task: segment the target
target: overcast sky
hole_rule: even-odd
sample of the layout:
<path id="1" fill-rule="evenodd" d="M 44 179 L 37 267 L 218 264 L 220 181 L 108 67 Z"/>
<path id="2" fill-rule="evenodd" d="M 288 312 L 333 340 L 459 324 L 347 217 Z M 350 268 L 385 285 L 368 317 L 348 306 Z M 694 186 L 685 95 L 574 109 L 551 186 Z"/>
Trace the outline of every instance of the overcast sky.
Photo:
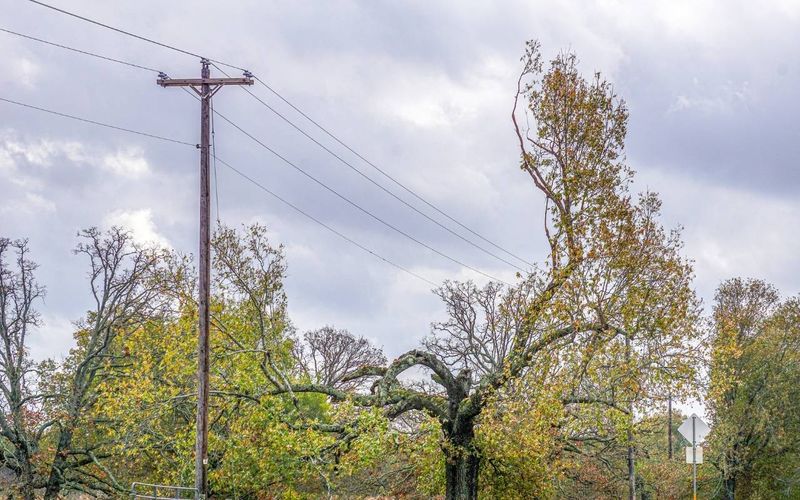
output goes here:
<path id="1" fill-rule="evenodd" d="M 55 5 L 252 71 L 375 164 L 477 232 L 529 261 L 542 261 L 542 201 L 518 166 L 510 113 L 525 40 L 538 38 L 547 57 L 565 49 L 577 52 L 586 75 L 601 70 L 630 107 L 627 159 L 637 172 L 636 187 L 661 193 L 665 227 L 684 226 L 685 253 L 695 261 L 697 290 L 708 305 L 720 280 L 737 275 L 767 279 L 791 296 L 800 288 L 799 174 L 800 1 L 701 1 L 487 2 L 133 1 L 115 2 L 51 0 Z M 126 224 L 138 238 L 194 253 L 197 245 L 198 154 L 194 149 L 91 126 L 0 103 L 0 236 L 29 238 L 48 296 L 41 308 L 46 324 L 30 342 L 35 357 L 60 356 L 72 345 L 71 325 L 89 306 L 84 261 L 70 253 L 80 227 Z M 230 225 L 259 221 L 268 226 L 273 242 L 285 244 L 289 268 L 286 282 L 292 319 L 301 331 L 331 324 L 370 338 L 393 356 L 415 345 L 445 313 L 427 284 L 384 263 L 296 213 L 218 165 L 219 217 Z M 152 74 L 0 33 L 0 97 L 197 143 L 198 103 L 180 90 L 158 87 Z M 409 234 L 469 265 L 499 278 L 513 279 L 514 269 L 453 237 L 376 188 L 281 121 L 241 90 L 230 86 L 215 96 L 215 108 L 307 171 Z M 264 185 L 365 246 L 431 280 L 484 278 L 381 226 L 287 166 L 231 126 L 216 121 L 217 154 Z M 0 27 L 160 69 L 175 77 L 199 77 L 197 60 L 82 22 L 22 0 L 0 0 L 4 15 Z M 375 171 L 324 136 L 263 87 L 252 91 L 379 183 L 397 190 Z M 396 194 L 447 223 L 401 190 Z"/>

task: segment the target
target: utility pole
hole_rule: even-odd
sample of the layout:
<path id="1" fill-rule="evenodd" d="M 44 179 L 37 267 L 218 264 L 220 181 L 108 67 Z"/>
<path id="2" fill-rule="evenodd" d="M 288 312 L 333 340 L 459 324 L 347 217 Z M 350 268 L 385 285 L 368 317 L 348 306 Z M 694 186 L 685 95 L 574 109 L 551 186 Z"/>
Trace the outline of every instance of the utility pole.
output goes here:
<path id="1" fill-rule="evenodd" d="M 201 79 L 171 79 L 164 74 L 160 74 L 157 83 L 163 87 L 189 87 L 199 95 L 201 105 L 200 181 L 199 247 L 198 314 L 199 318 L 198 361 L 197 375 L 198 383 L 198 400 L 196 424 L 195 469 L 195 499 L 205 500 L 208 494 L 207 479 L 209 372 L 209 321 L 210 271 L 210 177 L 209 173 L 210 153 L 210 107 L 212 96 L 224 85 L 253 85 L 253 80 L 248 71 L 243 78 L 210 78 L 209 60 L 202 59 Z"/>
<path id="2" fill-rule="evenodd" d="M 670 461 L 673 459 L 673 444 L 672 421 L 672 402 L 671 389 L 668 396 L 668 457 Z"/>

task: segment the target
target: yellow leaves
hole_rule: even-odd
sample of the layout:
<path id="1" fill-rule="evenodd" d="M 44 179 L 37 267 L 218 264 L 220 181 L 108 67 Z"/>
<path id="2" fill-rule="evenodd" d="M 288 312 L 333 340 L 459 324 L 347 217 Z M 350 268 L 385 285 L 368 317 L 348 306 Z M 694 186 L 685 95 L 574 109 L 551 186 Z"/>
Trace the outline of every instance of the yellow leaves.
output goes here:
<path id="1" fill-rule="evenodd" d="M 511 385 L 508 390 L 496 395 L 484 410 L 476 428 L 476 445 L 481 452 L 482 468 L 481 484 L 482 494 L 492 498 L 545 498 L 552 494 L 552 477 L 559 472 L 561 466 L 556 424 L 562 419 L 564 409 L 560 399 L 560 390 L 556 384 L 545 384 L 538 376 L 529 374 L 526 378 Z"/>

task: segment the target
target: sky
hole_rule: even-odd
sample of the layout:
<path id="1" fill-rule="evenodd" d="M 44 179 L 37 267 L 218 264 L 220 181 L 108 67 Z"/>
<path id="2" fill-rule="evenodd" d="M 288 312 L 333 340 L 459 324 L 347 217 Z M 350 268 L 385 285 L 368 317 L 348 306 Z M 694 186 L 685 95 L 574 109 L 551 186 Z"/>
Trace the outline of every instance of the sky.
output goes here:
<path id="1" fill-rule="evenodd" d="M 719 281 L 735 276 L 762 278 L 775 284 L 788 297 L 800 289 L 800 237 L 798 233 L 800 173 L 800 105 L 795 93 L 800 86 L 800 1 L 584 1 L 580 2 L 284 1 L 193 2 L 52 0 L 52 4 L 136 33 L 249 70 L 371 162 L 474 231 L 527 260 L 541 262 L 545 254 L 541 226 L 543 201 L 520 169 L 510 116 L 525 40 L 540 40 L 545 58 L 574 50 L 587 77 L 600 71 L 630 107 L 626 160 L 636 172 L 635 189 L 657 191 L 663 200 L 663 226 L 682 227 L 686 256 L 694 261 L 697 291 L 708 309 Z M 38 358 L 63 356 L 72 344 L 72 324 L 90 307 L 85 262 L 71 253 L 81 227 L 125 225 L 138 240 L 193 253 L 197 246 L 198 152 L 192 148 L 84 124 L 0 102 L 0 236 L 28 239 L 48 294 L 40 308 L 44 323 L 31 340 L 31 353 Z M 218 165 L 213 216 L 232 226 L 257 222 L 267 225 L 272 242 L 285 245 L 289 312 L 299 332 L 331 324 L 368 338 L 392 356 L 416 346 L 445 313 L 430 284 L 388 265 L 275 200 L 222 165 Z M 153 73 L 83 56 L 0 32 L 0 97 L 195 143 L 199 138 L 198 102 L 176 88 L 160 88 Z M 515 269 L 469 245 L 405 207 L 300 134 L 238 87 L 227 87 L 214 98 L 215 108 L 290 161 L 407 234 L 475 269 L 504 280 L 513 280 Z M 446 259 L 369 218 L 290 167 L 222 120 L 215 120 L 216 153 L 249 176 L 333 228 L 388 259 L 436 283 L 446 279 L 486 281 L 484 276 Z M 23 0 L 0 0 L 3 28 L 162 70 L 174 78 L 199 77 L 198 59 L 102 29 Z M 264 87 L 254 86 L 252 92 L 376 182 L 467 238 L 474 238 L 403 191 L 317 129 Z"/>

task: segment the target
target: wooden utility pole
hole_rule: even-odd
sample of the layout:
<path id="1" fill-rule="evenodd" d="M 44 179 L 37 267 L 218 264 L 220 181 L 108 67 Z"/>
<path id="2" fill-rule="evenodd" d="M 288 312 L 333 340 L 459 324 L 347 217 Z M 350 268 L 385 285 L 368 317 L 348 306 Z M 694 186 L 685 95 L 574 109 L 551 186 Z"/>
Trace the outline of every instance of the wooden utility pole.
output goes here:
<path id="1" fill-rule="evenodd" d="M 253 85 L 253 80 L 247 71 L 243 78 L 210 78 L 209 60 L 202 59 L 201 79 L 171 79 L 163 74 L 159 75 L 158 84 L 164 87 L 189 87 L 199 95 L 201 104 L 200 182 L 200 205 L 198 305 L 199 324 L 197 377 L 198 381 L 198 402 L 196 424 L 195 470 L 196 499 L 205 500 L 208 494 L 207 479 L 209 372 L 209 320 L 210 272 L 210 177 L 209 173 L 210 155 L 210 111 L 211 97 L 224 85 Z"/>
<path id="2" fill-rule="evenodd" d="M 672 421 L 672 396 L 670 390 L 668 397 L 668 457 L 670 461 L 673 459 L 673 444 Z"/>

